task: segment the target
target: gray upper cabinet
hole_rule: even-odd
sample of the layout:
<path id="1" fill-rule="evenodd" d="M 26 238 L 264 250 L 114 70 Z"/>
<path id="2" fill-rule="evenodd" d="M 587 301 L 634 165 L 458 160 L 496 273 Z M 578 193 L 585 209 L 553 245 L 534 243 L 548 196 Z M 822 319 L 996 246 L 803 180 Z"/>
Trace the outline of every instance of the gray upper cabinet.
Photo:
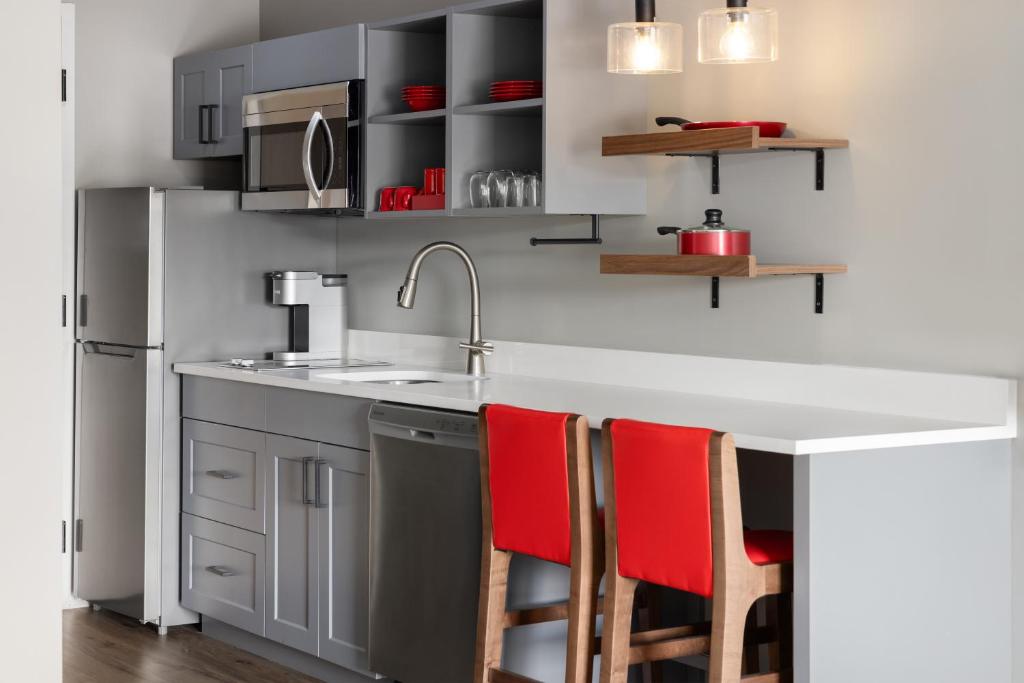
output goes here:
<path id="1" fill-rule="evenodd" d="M 317 531 L 318 511 L 315 505 L 313 470 L 317 455 L 316 442 L 268 434 L 268 450 L 270 458 L 270 503 L 268 511 L 267 556 L 266 637 L 316 656 L 318 647 L 317 552 L 318 535 Z"/>
<path id="2" fill-rule="evenodd" d="M 195 54 L 176 58 L 174 62 L 174 159 L 210 158 L 242 155 L 243 145 L 242 122 L 242 96 L 253 92 L 253 46 L 245 46 Z"/>
<path id="3" fill-rule="evenodd" d="M 253 45 L 253 92 L 262 92 L 361 79 L 365 77 L 365 27 L 361 23 L 260 42 Z"/>

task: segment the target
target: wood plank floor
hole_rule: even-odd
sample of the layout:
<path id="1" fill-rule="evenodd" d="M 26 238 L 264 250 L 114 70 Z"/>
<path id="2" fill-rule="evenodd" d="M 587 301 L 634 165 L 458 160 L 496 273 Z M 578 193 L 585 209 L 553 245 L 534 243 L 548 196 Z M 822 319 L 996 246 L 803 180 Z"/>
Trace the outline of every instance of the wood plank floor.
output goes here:
<path id="1" fill-rule="evenodd" d="M 106 611 L 95 612 L 86 608 L 64 611 L 63 616 L 63 670 L 65 683 L 251 683 L 317 683 L 314 679 L 228 645 L 204 636 L 193 626 L 172 627 L 167 636 L 159 638 L 154 627 L 140 625 L 138 621 Z"/>

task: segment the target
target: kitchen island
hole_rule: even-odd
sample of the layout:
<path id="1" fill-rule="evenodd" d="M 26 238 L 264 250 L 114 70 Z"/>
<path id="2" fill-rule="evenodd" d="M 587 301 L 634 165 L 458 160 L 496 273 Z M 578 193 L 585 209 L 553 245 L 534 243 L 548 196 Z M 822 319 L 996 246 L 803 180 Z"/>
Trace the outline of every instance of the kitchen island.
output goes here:
<path id="1" fill-rule="evenodd" d="M 498 341 L 485 379 L 404 385 L 358 382 L 358 373 L 381 372 L 380 368 L 259 373 L 222 367 L 215 363 L 179 363 L 175 368 L 181 375 L 468 412 L 485 403 L 506 403 L 537 409 L 585 414 L 595 429 L 606 417 L 624 417 L 673 424 L 708 427 L 733 433 L 746 461 L 784 457 L 791 461 L 791 517 L 795 540 L 794 587 L 794 678 L 798 682 L 1006 680 L 1010 665 L 1010 440 L 1017 436 L 1016 382 L 1004 379 L 833 366 L 821 366 L 541 345 Z M 359 331 L 350 332 L 349 356 L 393 362 L 390 371 L 458 373 L 465 367 L 455 339 Z M 546 663 L 527 658 L 515 664 L 525 674 L 551 678 L 550 657 Z M 970 619 L 951 614 L 944 604 L 952 598 L 970 603 Z"/>

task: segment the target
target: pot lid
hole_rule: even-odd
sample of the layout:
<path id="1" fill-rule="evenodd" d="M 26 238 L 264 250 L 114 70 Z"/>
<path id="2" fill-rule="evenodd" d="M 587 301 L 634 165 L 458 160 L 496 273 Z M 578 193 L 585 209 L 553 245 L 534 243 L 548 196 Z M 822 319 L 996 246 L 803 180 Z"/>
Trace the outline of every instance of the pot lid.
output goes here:
<path id="1" fill-rule="evenodd" d="M 685 229 L 684 232 L 725 231 L 748 232 L 747 230 L 729 227 L 723 222 L 723 211 L 718 209 L 709 209 L 705 211 L 705 222 L 700 226 L 696 226 Z"/>

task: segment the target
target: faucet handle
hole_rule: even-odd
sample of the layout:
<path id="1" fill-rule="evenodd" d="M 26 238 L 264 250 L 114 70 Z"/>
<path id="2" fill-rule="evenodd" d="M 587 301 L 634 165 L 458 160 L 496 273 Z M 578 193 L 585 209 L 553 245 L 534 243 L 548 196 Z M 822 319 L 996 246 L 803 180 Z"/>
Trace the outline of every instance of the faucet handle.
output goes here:
<path id="1" fill-rule="evenodd" d="M 494 350 L 493 344 L 485 341 L 481 341 L 475 344 L 471 342 L 467 343 L 460 343 L 459 348 L 461 349 L 479 353 L 486 356 L 492 354 Z"/>

